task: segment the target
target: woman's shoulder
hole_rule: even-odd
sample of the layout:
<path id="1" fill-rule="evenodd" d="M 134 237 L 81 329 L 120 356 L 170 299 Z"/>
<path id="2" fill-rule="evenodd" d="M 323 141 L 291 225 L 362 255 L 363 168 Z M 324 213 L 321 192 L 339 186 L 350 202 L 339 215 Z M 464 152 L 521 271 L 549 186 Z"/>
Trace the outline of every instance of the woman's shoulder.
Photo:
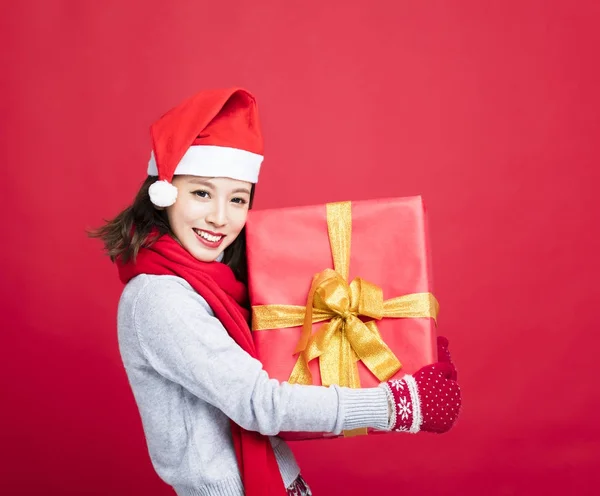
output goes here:
<path id="1" fill-rule="evenodd" d="M 185 279 L 176 276 L 166 275 L 155 275 L 141 274 L 130 280 L 123 289 L 119 302 L 119 313 L 132 313 L 141 308 L 166 309 L 172 310 L 182 305 L 199 305 L 208 313 L 212 315 L 213 313 L 205 299 L 200 296 Z"/>
<path id="2" fill-rule="evenodd" d="M 185 294 L 194 291 L 190 284 L 184 279 L 176 276 L 168 275 L 158 275 L 140 274 L 129 281 L 123 289 L 121 296 L 121 300 L 135 300 L 141 297 L 152 297 L 159 298 L 171 293 L 180 294 Z"/>

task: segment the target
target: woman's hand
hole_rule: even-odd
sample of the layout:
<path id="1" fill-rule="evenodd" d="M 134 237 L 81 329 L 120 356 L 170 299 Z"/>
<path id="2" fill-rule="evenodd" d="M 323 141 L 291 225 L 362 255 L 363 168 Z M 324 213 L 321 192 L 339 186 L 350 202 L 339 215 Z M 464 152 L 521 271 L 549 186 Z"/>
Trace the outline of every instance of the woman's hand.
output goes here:
<path id="1" fill-rule="evenodd" d="M 390 427 L 392 431 L 408 432 L 415 433 L 421 431 L 440 433 L 447 432 L 454 424 L 458 417 L 461 405 L 461 395 L 457 380 L 457 373 L 448 349 L 448 340 L 444 337 L 438 337 L 438 362 L 422 368 L 413 375 L 406 375 L 401 379 L 389 381 L 381 385 L 387 392 L 392 410 L 390 418 Z"/>

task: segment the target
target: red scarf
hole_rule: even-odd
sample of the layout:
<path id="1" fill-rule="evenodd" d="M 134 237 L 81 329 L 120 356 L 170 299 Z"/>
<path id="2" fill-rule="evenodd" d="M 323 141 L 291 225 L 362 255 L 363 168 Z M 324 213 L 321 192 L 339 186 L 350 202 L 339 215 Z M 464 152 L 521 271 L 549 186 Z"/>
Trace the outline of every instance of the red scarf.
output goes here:
<path id="1" fill-rule="evenodd" d="M 151 247 L 140 249 L 135 263 L 117 263 L 120 279 L 125 284 L 134 277 L 140 274 L 163 275 L 173 275 L 185 279 L 207 302 L 216 316 L 239 346 L 253 357 L 258 357 L 248 324 L 248 312 L 243 306 L 247 300 L 247 291 L 245 285 L 236 279 L 230 267 L 220 262 L 205 263 L 195 259 L 169 235 L 162 235 Z M 241 476 L 247 496 L 280 496 L 286 493 L 272 447 L 267 437 L 255 432 L 246 430 L 231 421 L 231 429 Z"/>

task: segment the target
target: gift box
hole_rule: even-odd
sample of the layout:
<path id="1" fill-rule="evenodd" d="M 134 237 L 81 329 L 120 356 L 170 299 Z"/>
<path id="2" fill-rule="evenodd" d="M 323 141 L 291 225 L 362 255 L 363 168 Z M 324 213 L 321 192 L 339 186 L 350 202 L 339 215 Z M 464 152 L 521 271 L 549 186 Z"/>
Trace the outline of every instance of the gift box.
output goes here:
<path id="1" fill-rule="evenodd" d="M 337 384 L 348 387 L 373 387 L 384 381 L 411 373 L 436 360 L 436 322 L 438 303 L 433 294 L 425 208 L 421 197 L 400 198 L 331 203 L 320 205 L 251 211 L 246 226 L 249 290 L 252 313 L 252 328 L 259 358 L 270 377 L 292 383 L 322 385 Z M 284 439 L 295 440 L 334 437 L 331 433 L 280 433 Z M 345 433 L 345 435 L 366 434 L 366 429 Z"/>

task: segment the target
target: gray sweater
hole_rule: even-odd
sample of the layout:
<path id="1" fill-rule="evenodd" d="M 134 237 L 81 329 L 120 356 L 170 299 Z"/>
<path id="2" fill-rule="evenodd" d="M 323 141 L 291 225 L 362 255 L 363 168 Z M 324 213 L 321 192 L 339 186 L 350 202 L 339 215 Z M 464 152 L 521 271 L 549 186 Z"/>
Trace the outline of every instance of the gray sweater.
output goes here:
<path id="1" fill-rule="evenodd" d="M 204 299 L 183 279 L 172 276 L 140 275 L 131 280 L 124 289 L 119 303 L 118 316 L 118 336 L 121 355 L 140 414 L 151 460 L 158 475 L 181 496 L 236 496 L 244 494 L 230 432 L 230 419 L 244 428 L 270 436 L 284 484 L 287 488 L 300 473 L 291 451 L 285 442 L 276 436 L 281 431 L 314 431 L 339 433 L 343 430 L 364 427 L 388 430 L 388 402 L 383 388 L 351 390 L 347 388 L 293 385 L 268 378 L 260 362 L 250 356 L 234 342 Z"/>

